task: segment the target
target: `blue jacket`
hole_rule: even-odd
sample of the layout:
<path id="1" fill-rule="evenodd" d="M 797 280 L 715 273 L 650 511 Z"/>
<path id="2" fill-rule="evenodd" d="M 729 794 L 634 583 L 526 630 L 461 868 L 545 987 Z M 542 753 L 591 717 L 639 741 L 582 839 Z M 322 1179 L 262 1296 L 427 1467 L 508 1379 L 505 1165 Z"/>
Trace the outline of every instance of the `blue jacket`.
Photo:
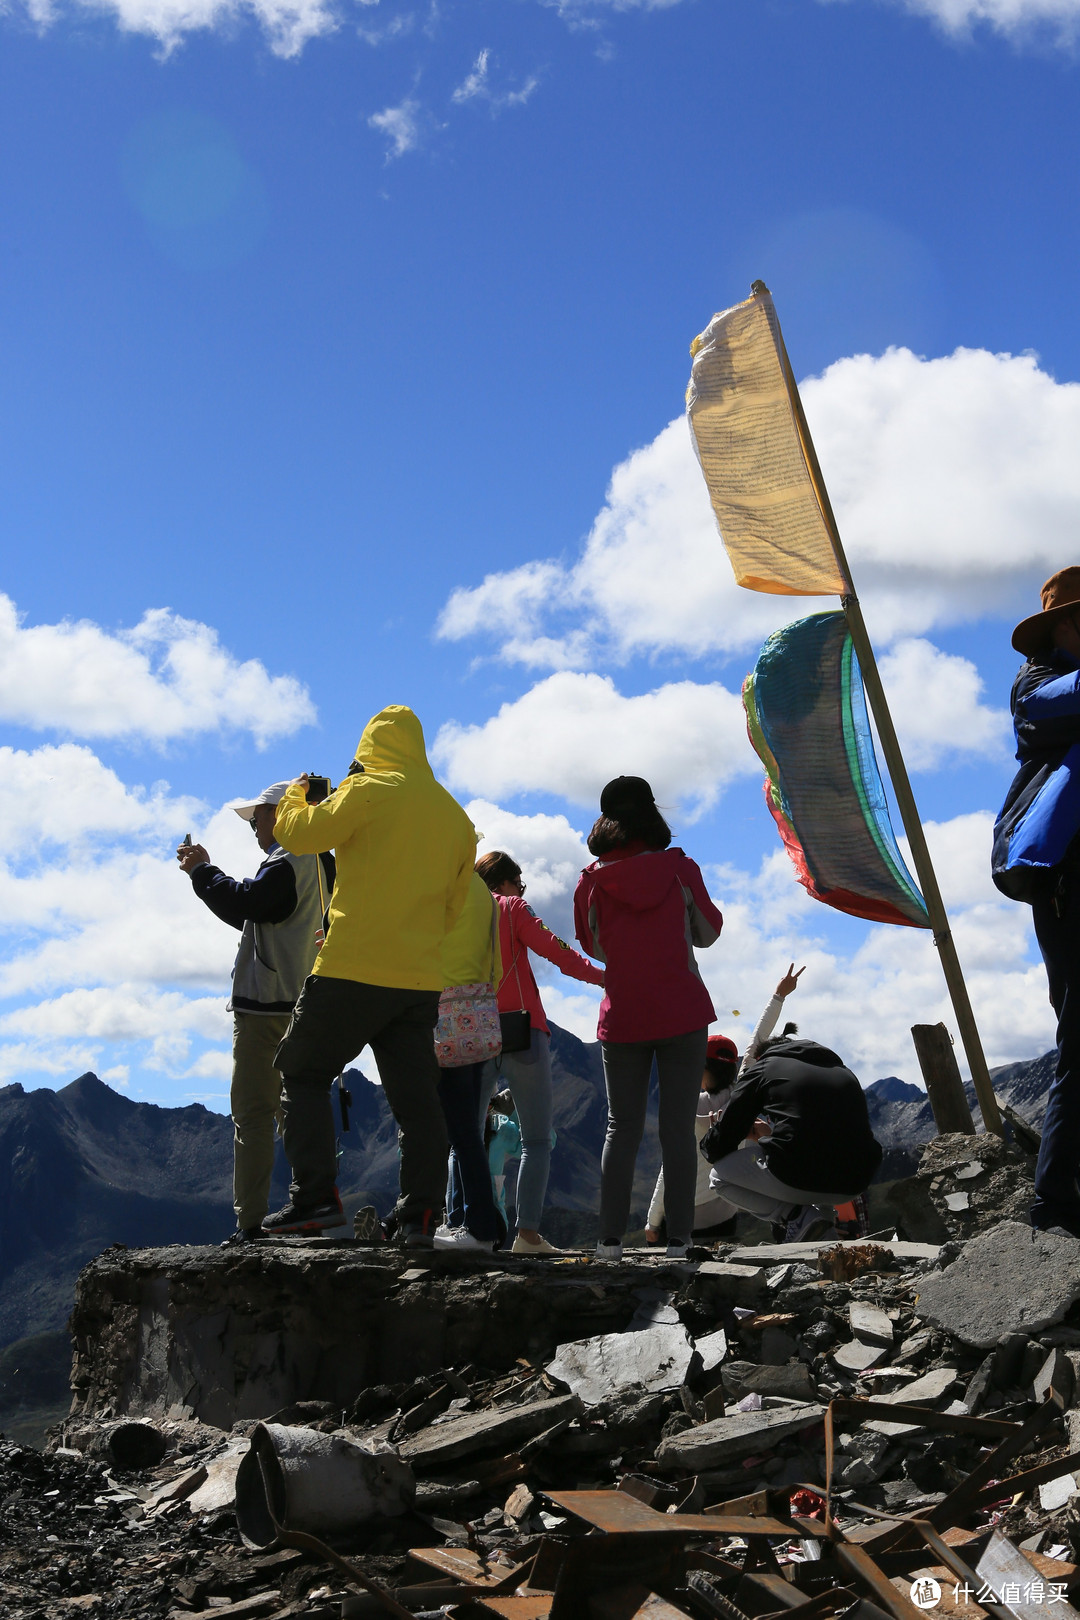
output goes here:
<path id="1" fill-rule="evenodd" d="M 991 873 L 997 887 L 1011 898 L 1031 902 L 1051 892 L 1058 870 L 1080 829 L 1080 669 L 1071 657 L 1056 649 L 1029 659 L 1022 667 L 1012 688 L 1011 705 L 1020 768 L 1010 787 L 995 826 Z"/>

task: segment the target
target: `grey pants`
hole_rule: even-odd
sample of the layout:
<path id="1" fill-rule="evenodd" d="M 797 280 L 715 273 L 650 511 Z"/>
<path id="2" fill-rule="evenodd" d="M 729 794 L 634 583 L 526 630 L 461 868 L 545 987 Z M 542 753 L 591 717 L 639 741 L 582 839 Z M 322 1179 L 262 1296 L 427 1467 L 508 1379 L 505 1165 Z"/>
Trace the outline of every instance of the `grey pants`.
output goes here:
<path id="1" fill-rule="evenodd" d="M 400 1128 L 400 1196 L 396 1212 L 401 1223 L 439 1222 L 444 1204 L 448 1140 L 438 1092 L 439 1072 L 432 1035 L 438 1015 L 440 992 L 382 987 L 313 974 L 307 978 L 274 1062 L 282 1074 L 283 1143 L 292 1172 L 291 1199 L 301 1208 L 319 1204 L 333 1196 L 337 1173 L 336 1138 L 331 1096 L 332 1081 L 370 1044 L 388 1103 Z"/>
<path id="2" fill-rule="evenodd" d="M 650 1075 L 655 1056 L 659 1085 L 659 1132 L 665 1188 L 665 1205 L 669 1243 L 689 1243 L 694 1221 L 697 1155 L 695 1124 L 699 1090 L 707 1052 L 708 1027 L 659 1041 L 630 1043 L 602 1042 L 602 1051 L 609 1116 L 602 1158 L 599 1239 L 621 1241 L 628 1225 L 636 1159 L 645 1126 Z"/>
<path id="3" fill-rule="evenodd" d="M 846 1203 L 858 1195 L 849 1191 L 837 1192 L 819 1192 L 793 1188 L 773 1176 L 761 1156 L 761 1149 L 756 1143 L 732 1152 L 714 1164 L 709 1182 L 716 1192 L 738 1208 L 767 1220 L 777 1222 L 788 1219 L 794 1208 L 807 1204 L 828 1206 Z"/>

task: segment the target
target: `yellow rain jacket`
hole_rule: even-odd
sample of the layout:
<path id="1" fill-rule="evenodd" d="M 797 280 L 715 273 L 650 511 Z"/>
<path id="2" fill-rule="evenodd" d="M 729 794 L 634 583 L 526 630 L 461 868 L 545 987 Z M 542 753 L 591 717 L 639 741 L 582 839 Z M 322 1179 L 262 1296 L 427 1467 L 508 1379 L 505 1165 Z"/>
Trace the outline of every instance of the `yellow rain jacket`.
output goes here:
<path id="1" fill-rule="evenodd" d="M 443 973 L 446 988 L 488 982 L 497 985 L 502 975 L 497 903 L 491 891 L 479 874 L 474 871 L 461 915 L 443 943 Z"/>
<path id="2" fill-rule="evenodd" d="M 294 854 L 336 851 L 337 875 L 329 910 L 329 930 L 311 971 L 316 974 L 392 988 L 441 991 L 445 986 L 441 946 L 464 906 L 473 873 L 477 835 L 465 811 L 436 780 L 428 762 L 421 724 L 409 707 L 390 704 L 368 722 L 355 754 L 364 771 L 347 777 L 322 804 L 307 805 L 301 786 L 291 784 L 278 808 L 274 835 L 283 848 Z"/>

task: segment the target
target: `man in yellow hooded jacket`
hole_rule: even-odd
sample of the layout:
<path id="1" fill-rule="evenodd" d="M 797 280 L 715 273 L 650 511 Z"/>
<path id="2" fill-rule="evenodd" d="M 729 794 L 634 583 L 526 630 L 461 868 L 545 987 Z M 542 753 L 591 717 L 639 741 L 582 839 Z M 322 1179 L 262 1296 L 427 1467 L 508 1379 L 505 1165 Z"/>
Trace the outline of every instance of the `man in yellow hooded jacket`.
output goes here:
<path id="1" fill-rule="evenodd" d="M 336 1141 L 331 1100 L 333 1079 L 370 1044 L 386 1096 L 401 1131 L 400 1197 L 395 1214 L 406 1244 L 428 1247 L 443 1212 L 448 1148 L 433 1039 L 443 981 L 442 944 L 465 904 L 475 859 L 476 833 L 466 813 L 436 780 L 428 762 L 421 724 L 409 707 L 391 704 L 366 725 L 347 778 L 321 804 L 306 803 L 306 777 L 293 782 L 279 804 L 274 837 L 290 854 L 336 852 L 337 879 L 330 905 L 328 934 L 304 985 L 274 1063 L 283 1076 L 283 1144 L 292 1172 L 289 1204 L 263 1222 L 267 1232 L 313 1232 L 344 1222 L 336 1182 Z"/>

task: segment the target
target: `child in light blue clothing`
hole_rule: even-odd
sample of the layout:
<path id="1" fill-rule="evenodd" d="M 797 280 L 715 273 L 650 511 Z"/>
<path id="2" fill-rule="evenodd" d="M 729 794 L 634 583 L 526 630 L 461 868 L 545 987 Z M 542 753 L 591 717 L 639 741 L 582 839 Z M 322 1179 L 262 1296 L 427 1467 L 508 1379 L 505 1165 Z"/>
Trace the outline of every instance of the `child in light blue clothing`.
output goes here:
<path id="1" fill-rule="evenodd" d="M 507 1216 L 505 1190 L 506 1175 L 505 1168 L 507 1159 L 519 1159 L 521 1155 L 521 1135 L 512 1096 L 508 1091 L 495 1093 L 489 1105 L 485 1133 L 489 1165 L 496 1202 L 504 1218 Z M 551 1148 L 556 1147 L 557 1135 L 553 1128 L 551 1132 Z"/>

